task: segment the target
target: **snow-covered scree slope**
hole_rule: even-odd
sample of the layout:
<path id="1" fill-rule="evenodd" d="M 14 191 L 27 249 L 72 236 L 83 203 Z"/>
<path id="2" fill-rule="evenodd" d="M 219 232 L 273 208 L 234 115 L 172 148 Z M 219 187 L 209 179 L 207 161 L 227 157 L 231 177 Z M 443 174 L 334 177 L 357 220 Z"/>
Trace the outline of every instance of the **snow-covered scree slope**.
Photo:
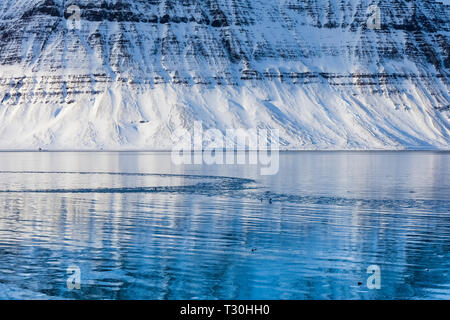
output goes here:
<path id="1" fill-rule="evenodd" d="M 191 129 L 195 121 L 202 121 L 204 128 L 216 128 L 223 131 L 232 128 L 253 129 L 262 128 L 279 129 L 282 149 L 450 149 L 449 69 L 450 65 L 450 7 L 433 0 L 379 0 L 153 0 L 1 0 L 0 5 L 0 149 L 170 149 L 173 143 L 170 135 L 179 127 Z M 380 27 L 368 27 L 367 19 L 375 14 L 370 5 L 379 5 Z M 73 12 L 67 10 L 73 4 L 80 8 L 79 30 L 66 22 L 74 20 Z"/>

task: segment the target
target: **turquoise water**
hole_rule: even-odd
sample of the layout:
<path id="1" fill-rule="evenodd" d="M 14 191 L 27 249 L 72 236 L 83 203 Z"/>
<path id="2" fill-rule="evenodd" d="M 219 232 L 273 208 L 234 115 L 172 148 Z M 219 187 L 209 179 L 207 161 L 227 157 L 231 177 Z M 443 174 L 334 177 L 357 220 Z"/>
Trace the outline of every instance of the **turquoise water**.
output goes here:
<path id="1" fill-rule="evenodd" d="M 280 172 L 273 176 L 259 176 L 260 169 L 251 165 L 206 165 L 177 166 L 171 163 L 170 154 L 153 152 L 93 153 L 6 153 L 0 153 L 0 299 L 290 299 L 450 299 L 450 154 L 426 152 L 296 152 L 280 154 Z M 381 288 L 372 290 L 366 286 L 369 265 L 379 265 Z M 80 289 L 68 289 L 69 267 L 79 268 Z"/>

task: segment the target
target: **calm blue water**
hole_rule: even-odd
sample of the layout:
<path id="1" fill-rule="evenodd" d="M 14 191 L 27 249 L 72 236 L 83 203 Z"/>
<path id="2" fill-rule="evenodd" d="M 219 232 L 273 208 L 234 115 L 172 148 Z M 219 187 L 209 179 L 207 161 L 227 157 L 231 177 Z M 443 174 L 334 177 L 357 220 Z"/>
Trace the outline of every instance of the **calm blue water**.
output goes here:
<path id="1" fill-rule="evenodd" d="M 167 153 L 0 153 L 0 299 L 35 298 L 104 299 L 450 299 L 450 153 L 402 152 L 357 153 L 333 152 L 282 153 L 279 175 L 262 177 L 256 166 L 174 166 Z M 381 290 L 370 290 L 366 285 L 367 267 L 375 264 L 381 268 Z M 68 266 L 80 268 L 81 290 L 68 290 Z"/>

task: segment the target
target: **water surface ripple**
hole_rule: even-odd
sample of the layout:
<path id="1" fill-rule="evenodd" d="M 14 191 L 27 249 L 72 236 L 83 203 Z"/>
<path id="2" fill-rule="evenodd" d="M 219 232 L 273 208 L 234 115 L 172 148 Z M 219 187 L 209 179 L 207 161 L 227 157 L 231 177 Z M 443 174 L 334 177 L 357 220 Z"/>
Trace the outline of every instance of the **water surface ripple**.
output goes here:
<path id="1" fill-rule="evenodd" d="M 262 178 L 256 166 L 174 166 L 170 160 L 170 154 L 153 152 L 133 153 L 1 153 L 0 170 L 0 299 L 36 298 L 91 299 L 426 299 L 450 298 L 450 195 L 449 153 L 421 153 L 331 153 L 313 152 L 281 154 L 279 175 Z M 368 265 L 380 265 L 382 285 L 381 290 L 370 290 L 366 285 Z M 81 290 L 68 290 L 68 266 L 78 266 L 81 271 Z"/>

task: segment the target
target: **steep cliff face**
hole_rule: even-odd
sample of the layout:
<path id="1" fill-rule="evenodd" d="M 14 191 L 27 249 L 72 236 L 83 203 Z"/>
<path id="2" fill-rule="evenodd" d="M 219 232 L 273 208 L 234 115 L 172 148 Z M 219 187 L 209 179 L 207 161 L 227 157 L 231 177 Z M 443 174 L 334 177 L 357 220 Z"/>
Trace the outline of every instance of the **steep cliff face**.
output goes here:
<path id="1" fill-rule="evenodd" d="M 204 126 L 225 130 L 229 128 L 259 128 L 280 129 L 282 146 L 289 149 L 450 148 L 449 104 L 450 36 L 449 7 L 432 0 L 403 0 L 383 1 L 353 0 L 22 0 L 3 0 L 0 4 L 0 148 L 52 148 L 73 149 L 96 148 L 170 148 L 171 134 L 178 127 L 190 128 L 195 120 L 202 120 Z M 380 24 L 374 28 L 367 20 L 377 12 L 373 5 L 379 8 Z M 68 10 L 73 4 L 80 8 L 79 26 L 75 12 Z"/>

